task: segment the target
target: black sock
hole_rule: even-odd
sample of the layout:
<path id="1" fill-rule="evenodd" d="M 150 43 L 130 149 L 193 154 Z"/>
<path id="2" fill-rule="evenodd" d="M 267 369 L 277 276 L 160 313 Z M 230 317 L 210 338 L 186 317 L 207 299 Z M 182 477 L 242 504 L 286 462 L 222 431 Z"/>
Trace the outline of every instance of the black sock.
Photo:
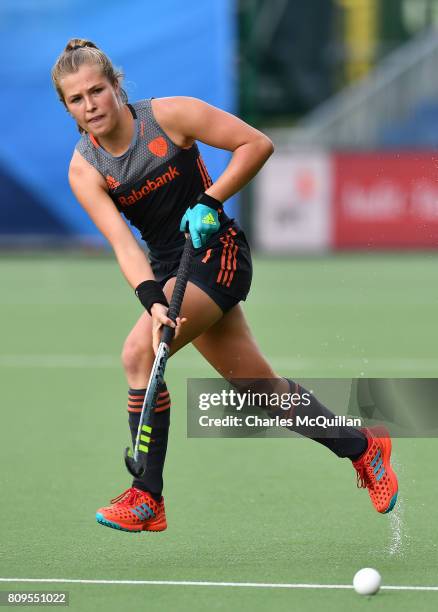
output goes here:
<path id="1" fill-rule="evenodd" d="M 151 441 L 149 445 L 147 468 L 145 474 L 140 478 L 134 478 L 132 486 L 150 493 L 157 502 L 161 499 L 163 484 L 163 472 L 167 448 L 168 434 L 170 423 L 170 397 L 164 382 L 158 396 L 152 424 Z M 129 425 L 131 433 L 133 449 L 135 445 L 140 417 L 146 389 L 131 389 L 129 391 L 128 409 L 129 417 Z"/>
<path id="2" fill-rule="evenodd" d="M 366 451 L 368 444 L 367 439 L 364 433 L 357 429 L 352 427 L 339 425 L 334 427 L 326 428 L 317 426 L 301 427 L 290 427 L 288 428 L 314 440 L 325 446 L 339 457 L 343 458 L 347 457 L 352 460 L 356 460 Z M 300 416 L 301 417 L 308 416 L 311 418 L 322 416 L 329 419 L 334 419 L 335 415 L 319 402 L 319 400 L 312 394 L 292 380 L 286 379 L 290 387 L 291 393 L 299 393 L 302 398 L 303 393 L 307 393 L 310 399 L 310 404 L 306 406 L 294 406 L 287 412 L 287 416 L 292 417 Z"/>

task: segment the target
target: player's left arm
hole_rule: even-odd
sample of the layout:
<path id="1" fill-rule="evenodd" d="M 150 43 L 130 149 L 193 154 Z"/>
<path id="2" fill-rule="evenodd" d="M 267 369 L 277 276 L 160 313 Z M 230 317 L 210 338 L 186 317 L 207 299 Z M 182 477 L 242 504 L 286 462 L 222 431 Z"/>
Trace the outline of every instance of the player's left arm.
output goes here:
<path id="1" fill-rule="evenodd" d="M 175 97 L 154 100 L 154 112 L 159 122 L 172 139 L 182 146 L 190 146 L 196 140 L 217 148 L 232 151 L 232 156 L 225 170 L 213 184 L 206 190 L 207 194 L 216 199 L 223 202 L 237 192 L 253 178 L 273 152 L 273 144 L 267 136 L 235 116 L 195 98 L 183 97 Z"/>

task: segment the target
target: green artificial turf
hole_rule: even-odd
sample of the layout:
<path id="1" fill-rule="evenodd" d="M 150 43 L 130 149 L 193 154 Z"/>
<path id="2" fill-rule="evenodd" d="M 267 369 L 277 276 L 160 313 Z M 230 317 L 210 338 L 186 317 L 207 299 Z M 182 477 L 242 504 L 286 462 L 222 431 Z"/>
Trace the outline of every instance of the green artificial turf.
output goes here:
<path id="1" fill-rule="evenodd" d="M 400 481 L 400 503 L 392 515 L 380 516 L 373 509 L 366 492 L 356 488 L 355 474 L 347 460 L 339 460 L 318 444 L 302 439 L 193 439 L 186 436 L 186 379 L 216 375 L 191 346 L 170 360 L 166 377 L 172 397 L 172 423 L 165 477 L 165 496 L 169 527 L 164 533 L 128 534 L 97 525 L 94 511 L 130 485 L 121 455 L 130 438 L 126 418 L 126 382 L 118 359 L 124 338 L 142 310 L 111 258 L 62 256 L 3 257 L 0 264 L 3 291 L 0 297 L 1 338 L 0 357 L 1 406 L 1 452 L 0 578 L 52 578 L 98 580 L 147 580 L 349 585 L 356 570 L 367 565 L 379 569 L 385 585 L 437 585 L 438 516 L 435 487 L 436 439 L 395 439 L 394 458 Z M 438 364 L 435 328 L 438 299 L 435 255 L 350 255 L 329 258 L 256 260 L 254 286 L 244 310 L 261 347 L 279 373 L 293 377 L 435 377 Z M 362 598 L 350 590 L 329 590 L 224 586 L 7 583 L 0 583 L 0 590 L 69 590 L 71 610 L 173 609 L 178 610 L 435 610 L 438 605 L 438 592 L 382 591 L 374 598 Z"/>

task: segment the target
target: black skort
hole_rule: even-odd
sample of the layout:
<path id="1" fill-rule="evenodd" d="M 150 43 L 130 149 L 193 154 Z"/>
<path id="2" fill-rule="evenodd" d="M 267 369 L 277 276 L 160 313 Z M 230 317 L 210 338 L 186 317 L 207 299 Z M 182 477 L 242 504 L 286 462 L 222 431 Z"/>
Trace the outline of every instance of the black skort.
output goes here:
<path id="1" fill-rule="evenodd" d="M 198 249 L 194 249 L 189 280 L 209 295 L 218 306 L 225 312 L 247 297 L 251 285 L 252 275 L 252 263 L 250 249 L 244 233 L 235 221 L 231 219 L 222 225 L 216 234 L 210 237 L 206 244 Z M 169 279 L 176 276 L 184 244 L 184 237 L 181 243 L 166 249 L 150 247 L 149 259 L 156 279 L 163 287 Z"/>

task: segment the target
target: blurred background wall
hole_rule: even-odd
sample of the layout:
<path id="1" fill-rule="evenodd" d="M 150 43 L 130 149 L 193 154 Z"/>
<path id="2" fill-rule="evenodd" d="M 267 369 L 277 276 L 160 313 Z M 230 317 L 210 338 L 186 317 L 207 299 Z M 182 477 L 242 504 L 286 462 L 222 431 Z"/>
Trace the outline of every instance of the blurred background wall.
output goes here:
<path id="1" fill-rule="evenodd" d="M 131 100 L 154 96 L 188 95 L 198 97 L 232 112 L 236 111 L 236 85 L 235 62 L 236 20 L 233 0 L 183 0 L 130 0 L 126 3 L 114 0 L 3 0 L 0 5 L 0 75 L 1 83 L 0 112 L 3 119 L 0 143 L 0 240 L 7 245 L 101 244 L 102 240 L 91 222 L 71 194 L 67 179 L 68 164 L 79 135 L 73 121 L 68 117 L 51 84 L 50 69 L 70 37 L 88 38 L 96 42 L 126 74 L 125 87 Z M 217 176 L 229 157 L 225 152 L 208 148 L 203 153 L 211 174 Z"/>
<path id="2" fill-rule="evenodd" d="M 244 117 L 266 129 L 276 145 L 276 152 L 257 178 L 252 191 L 253 213 L 250 217 L 253 241 L 261 250 L 272 253 L 334 251 L 344 249 L 413 249 L 436 248 L 438 244 L 438 196 L 436 147 L 438 143 L 438 81 L 435 74 L 438 61 L 438 0 L 315 0 L 311 2 L 242 0 L 240 7 L 240 107 Z"/>
<path id="3" fill-rule="evenodd" d="M 230 204 L 230 213 L 238 215 L 258 249 L 265 252 L 314 252 L 344 249 L 397 249 L 436 248 L 438 241 L 438 192 L 435 148 L 438 143 L 438 81 L 435 74 L 438 63 L 438 0 L 209 0 L 132 0 L 124 4 L 117 0 L 3 0 L 0 6 L 0 24 L 2 137 L 0 141 L 0 245 L 102 244 L 102 240 L 69 191 L 66 168 L 79 133 L 58 100 L 50 82 L 50 68 L 70 36 L 94 39 L 126 73 L 125 85 L 132 100 L 151 96 L 192 95 L 235 113 L 269 133 L 277 150 L 252 185 Z M 227 163 L 228 154 L 205 147 L 203 153 L 214 179 Z"/>

